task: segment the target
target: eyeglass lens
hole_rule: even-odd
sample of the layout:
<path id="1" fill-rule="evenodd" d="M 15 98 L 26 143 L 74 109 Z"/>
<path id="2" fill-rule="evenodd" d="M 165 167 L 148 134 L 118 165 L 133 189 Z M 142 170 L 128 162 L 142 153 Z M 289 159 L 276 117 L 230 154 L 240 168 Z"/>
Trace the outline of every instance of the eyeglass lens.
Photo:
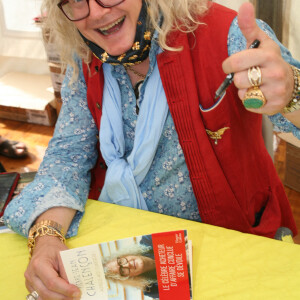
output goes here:
<path id="1" fill-rule="evenodd" d="M 89 14 L 90 11 L 89 6 L 89 0 L 70 0 L 68 1 L 61 1 L 59 5 L 63 11 L 66 16 L 72 21 L 75 21 L 80 20 L 86 18 Z M 96 0 L 97 3 L 101 6 L 107 8 L 109 8 L 117 5 L 124 1 L 125 0 Z"/>

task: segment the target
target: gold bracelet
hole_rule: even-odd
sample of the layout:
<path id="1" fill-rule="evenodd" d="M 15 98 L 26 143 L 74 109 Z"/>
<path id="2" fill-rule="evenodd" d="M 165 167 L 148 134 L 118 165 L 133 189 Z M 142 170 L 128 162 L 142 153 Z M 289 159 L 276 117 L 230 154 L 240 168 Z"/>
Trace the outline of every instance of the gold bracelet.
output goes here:
<path id="1" fill-rule="evenodd" d="M 294 88 L 292 98 L 290 102 L 284 107 L 283 112 L 285 113 L 289 113 L 300 109 L 300 70 L 293 66 L 291 66 L 292 70 L 293 70 L 294 84 Z"/>
<path id="2" fill-rule="evenodd" d="M 28 245 L 29 253 L 30 257 L 31 257 L 36 244 L 36 241 L 37 237 L 45 236 L 46 235 L 58 237 L 61 241 L 61 242 L 65 244 L 65 239 L 63 231 L 61 225 L 51 220 L 44 220 L 36 224 L 30 229 L 28 237 Z"/>

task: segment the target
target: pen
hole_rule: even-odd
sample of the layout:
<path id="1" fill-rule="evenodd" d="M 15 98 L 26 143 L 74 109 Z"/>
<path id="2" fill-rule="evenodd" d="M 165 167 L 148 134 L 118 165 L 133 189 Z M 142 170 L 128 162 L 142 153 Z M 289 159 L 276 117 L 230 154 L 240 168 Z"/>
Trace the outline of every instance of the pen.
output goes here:
<path id="1" fill-rule="evenodd" d="M 232 82 L 233 81 L 234 73 L 231 73 L 227 75 L 225 79 L 217 90 L 215 94 L 214 100 L 215 100 L 222 96 L 225 92 L 228 87 Z M 260 43 L 260 41 L 256 39 L 249 47 L 249 49 L 258 48 Z"/>

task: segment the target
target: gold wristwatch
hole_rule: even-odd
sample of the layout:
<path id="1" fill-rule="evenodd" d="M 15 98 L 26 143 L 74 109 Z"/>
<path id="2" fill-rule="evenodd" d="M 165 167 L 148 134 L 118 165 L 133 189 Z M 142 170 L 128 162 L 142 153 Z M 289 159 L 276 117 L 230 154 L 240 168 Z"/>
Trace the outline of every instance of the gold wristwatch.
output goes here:
<path id="1" fill-rule="evenodd" d="M 28 247 L 30 256 L 31 258 L 36 242 L 36 238 L 39 237 L 47 235 L 52 236 L 58 237 L 61 241 L 63 243 L 65 243 L 65 239 L 63 231 L 61 225 L 51 220 L 44 220 L 40 222 L 39 222 L 33 226 L 32 227 L 29 232 L 28 239 Z"/>

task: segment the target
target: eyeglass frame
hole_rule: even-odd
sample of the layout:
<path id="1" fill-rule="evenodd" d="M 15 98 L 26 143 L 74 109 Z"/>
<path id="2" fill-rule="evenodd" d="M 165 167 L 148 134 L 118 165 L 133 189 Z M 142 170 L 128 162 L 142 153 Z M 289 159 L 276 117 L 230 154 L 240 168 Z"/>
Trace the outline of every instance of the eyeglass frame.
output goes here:
<path id="1" fill-rule="evenodd" d="M 130 273 L 130 268 L 128 267 L 124 267 L 124 265 L 129 264 L 129 260 L 125 257 L 117 257 L 117 264 L 119 265 L 120 269 L 120 275 L 123 277 L 128 277 Z M 123 270 L 126 269 L 129 271 L 128 275 L 124 275 L 124 272 L 122 275 L 122 270 Z M 121 263 L 120 260 L 122 259 L 126 261 L 126 263 Z"/>
<path id="2" fill-rule="evenodd" d="M 63 9 L 63 5 L 64 5 L 70 1 L 68 0 L 61 0 L 57 5 L 58 7 L 67 18 L 68 19 L 73 22 L 79 21 L 84 19 L 88 17 L 90 13 L 90 11 L 89 0 L 86 0 L 88 7 L 88 14 L 86 16 L 79 19 L 73 20 L 65 13 Z M 116 4 L 112 5 L 105 5 L 99 0 L 95 0 L 97 4 L 104 8 L 111 8 L 116 6 L 124 2 L 126 0 L 119 0 L 121 1 Z"/>

